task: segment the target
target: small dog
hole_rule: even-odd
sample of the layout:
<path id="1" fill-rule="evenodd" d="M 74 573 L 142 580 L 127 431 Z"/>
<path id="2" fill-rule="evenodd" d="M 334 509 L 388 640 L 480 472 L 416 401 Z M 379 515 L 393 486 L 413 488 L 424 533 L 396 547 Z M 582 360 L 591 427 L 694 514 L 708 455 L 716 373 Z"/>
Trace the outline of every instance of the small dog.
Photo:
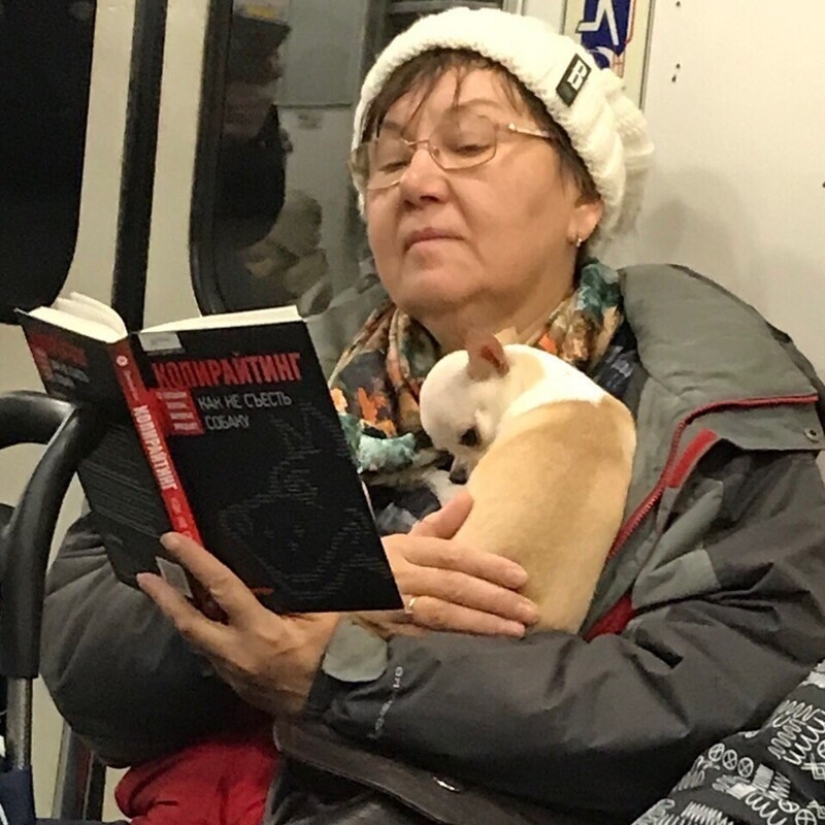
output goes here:
<path id="1" fill-rule="evenodd" d="M 446 354 L 433 368 L 421 387 L 420 410 L 422 425 L 436 448 L 448 451 L 469 470 L 468 488 L 475 506 L 455 538 L 463 544 L 508 557 L 525 568 L 530 579 L 522 592 L 539 606 L 541 628 L 579 632 L 587 614 L 601 570 L 622 522 L 636 443 L 635 424 L 628 409 L 579 370 L 548 353 L 521 344 L 506 344 L 491 334 L 468 343 L 467 349 Z"/>

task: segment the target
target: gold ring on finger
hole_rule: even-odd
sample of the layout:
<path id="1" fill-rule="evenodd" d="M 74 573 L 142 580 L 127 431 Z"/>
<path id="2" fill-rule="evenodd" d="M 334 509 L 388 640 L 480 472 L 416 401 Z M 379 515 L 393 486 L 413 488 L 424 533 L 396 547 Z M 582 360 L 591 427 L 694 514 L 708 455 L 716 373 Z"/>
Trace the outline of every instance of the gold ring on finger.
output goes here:
<path id="1" fill-rule="evenodd" d="M 404 611 L 406 615 L 411 616 L 413 615 L 414 607 L 417 600 L 419 596 L 412 596 L 406 604 L 405 603 Z"/>

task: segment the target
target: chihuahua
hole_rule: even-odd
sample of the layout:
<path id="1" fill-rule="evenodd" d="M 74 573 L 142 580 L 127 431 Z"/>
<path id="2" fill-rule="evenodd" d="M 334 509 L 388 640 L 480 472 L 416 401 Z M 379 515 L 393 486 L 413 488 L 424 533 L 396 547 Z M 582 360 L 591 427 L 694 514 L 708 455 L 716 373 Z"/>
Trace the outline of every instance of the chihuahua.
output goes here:
<path id="1" fill-rule="evenodd" d="M 467 486 L 475 504 L 455 538 L 464 545 L 505 556 L 523 566 L 530 577 L 521 592 L 536 603 L 540 613 L 539 628 L 579 632 L 586 617 L 600 575 L 623 518 L 636 443 L 635 424 L 628 409 L 579 370 L 547 352 L 516 343 L 506 344 L 492 334 L 469 341 L 466 349 L 447 354 L 434 366 L 420 389 L 421 424 L 436 448 L 449 452 L 469 473 Z"/>

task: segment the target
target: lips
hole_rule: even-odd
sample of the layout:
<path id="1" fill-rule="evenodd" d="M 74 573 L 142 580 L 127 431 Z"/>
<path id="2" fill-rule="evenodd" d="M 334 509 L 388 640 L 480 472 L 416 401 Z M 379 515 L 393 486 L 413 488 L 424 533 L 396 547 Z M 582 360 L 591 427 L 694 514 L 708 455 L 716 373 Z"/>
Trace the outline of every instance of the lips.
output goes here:
<path id="1" fill-rule="evenodd" d="M 448 231 L 430 227 L 426 227 L 409 233 L 404 237 L 404 250 L 406 251 L 416 244 L 425 241 L 458 239 L 457 235 Z"/>

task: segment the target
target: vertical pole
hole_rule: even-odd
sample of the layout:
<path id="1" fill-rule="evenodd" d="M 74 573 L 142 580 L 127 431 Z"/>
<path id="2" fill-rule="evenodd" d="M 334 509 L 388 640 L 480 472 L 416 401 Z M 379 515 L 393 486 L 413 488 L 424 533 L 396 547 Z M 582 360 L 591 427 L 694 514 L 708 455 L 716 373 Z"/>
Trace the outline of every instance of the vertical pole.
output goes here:
<path id="1" fill-rule="evenodd" d="M 12 678 L 8 679 L 8 691 L 7 696 L 8 706 L 6 740 L 7 755 L 13 769 L 26 769 L 31 766 L 32 746 L 32 729 L 31 725 L 33 694 L 31 679 Z"/>
<path id="2" fill-rule="evenodd" d="M 167 8 L 167 0 L 136 0 L 126 121 L 111 306 L 121 315 L 128 329 L 137 330 L 143 326 L 147 269 L 154 183 Z"/>

